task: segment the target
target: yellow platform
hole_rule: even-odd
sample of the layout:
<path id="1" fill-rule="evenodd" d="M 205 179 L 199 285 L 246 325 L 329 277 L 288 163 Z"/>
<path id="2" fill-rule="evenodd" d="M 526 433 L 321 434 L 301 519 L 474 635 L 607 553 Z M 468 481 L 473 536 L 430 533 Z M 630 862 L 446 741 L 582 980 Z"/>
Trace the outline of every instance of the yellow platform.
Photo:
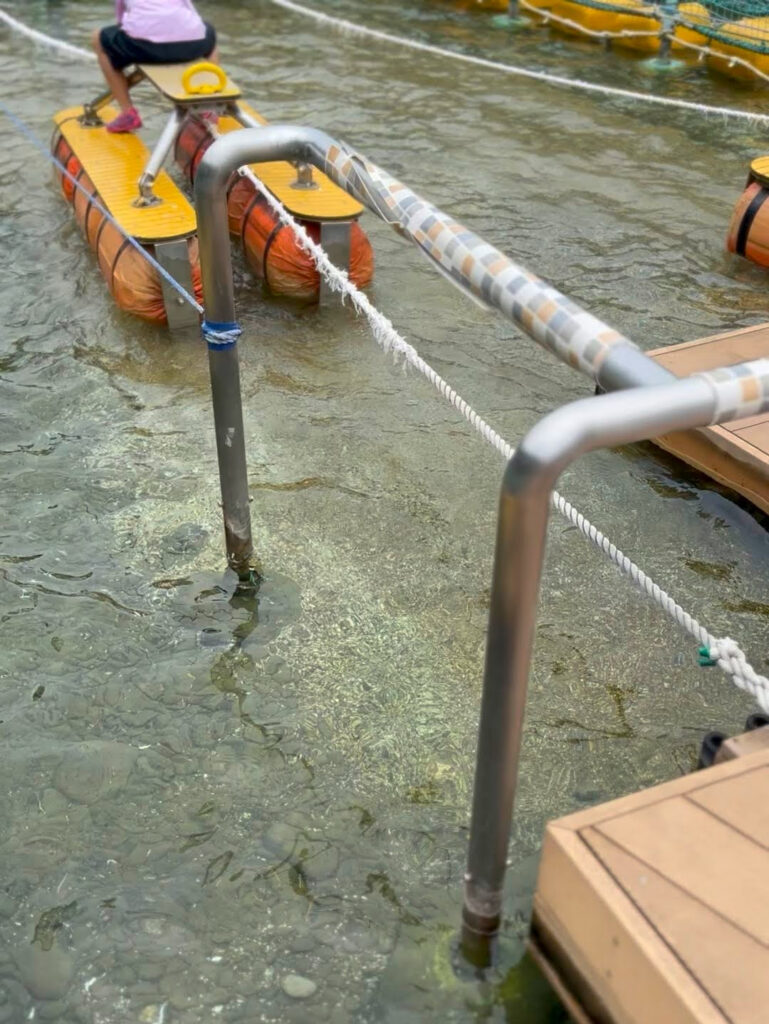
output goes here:
<path id="1" fill-rule="evenodd" d="M 751 179 L 758 181 L 762 185 L 769 185 L 769 156 L 763 156 L 754 159 L 750 165 L 750 173 Z"/>
<path id="2" fill-rule="evenodd" d="M 654 443 L 667 450 L 714 479 L 743 495 L 764 511 L 769 512 L 769 415 L 762 414 L 714 426 L 691 431 L 671 433 L 655 439 Z M 769 325 L 762 325 L 655 350 L 648 354 L 677 377 L 684 377 L 696 372 L 769 356 Z"/>
<path id="3" fill-rule="evenodd" d="M 357 219 L 363 213 L 363 207 L 319 170 L 313 168 L 313 180 L 319 187 L 315 189 L 303 190 L 290 187 L 297 177 L 297 170 L 289 162 L 268 162 L 250 165 L 253 171 L 271 192 L 293 216 L 319 221 L 333 221 Z M 240 123 L 230 116 L 220 118 L 218 128 L 222 134 L 241 129 Z M 240 108 L 260 123 L 266 125 L 265 119 L 245 103 L 240 102 Z"/>
<path id="4" fill-rule="evenodd" d="M 182 64 L 142 64 L 138 66 L 144 77 L 162 93 L 170 101 L 181 104 L 195 104 L 225 100 L 237 100 L 241 95 L 240 90 L 222 70 L 225 82 L 223 88 L 217 88 L 215 92 L 203 94 L 189 93 L 184 86 L 183 78 L 188 69 L 206 62 L 196 61 Z M 200 72 L 194 76 L 191 84 L 218 85 L 216 76 L 210 72 Z"/>
<path id="5" fill-rule="evenodd" d="M 157 175 L 153 191 L 163 201 L 156 206 L 137 207 L 132 204 L 139 194 L 138 182 L 149 157 L 149 151 L 135 134 L 110 134 L 103 126 L 85 127 L 77 121 L 84 108 L 78 107 L 61 111 L 55 115 L 54 120 L 65 139 L 82 164 L 105 206 L 126 233 L 142 242 L 153 243 L 188 237 L 196 232 L 196 217 L 191 205 L 166 172 L 162 171 Z M 108 121 L 118 114 L 113 108 L 104 108 L 101 113 Z"/>

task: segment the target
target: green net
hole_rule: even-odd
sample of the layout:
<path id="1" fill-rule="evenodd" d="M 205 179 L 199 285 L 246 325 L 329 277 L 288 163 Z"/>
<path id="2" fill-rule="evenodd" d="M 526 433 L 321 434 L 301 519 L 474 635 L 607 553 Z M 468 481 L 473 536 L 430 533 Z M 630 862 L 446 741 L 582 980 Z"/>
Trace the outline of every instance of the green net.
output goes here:
<path id="1" fill-rule="evenodd" d="M 769 53 L 769 0 L 699 0 L 707 15 L 693 14 L 689 11 L 679 12 L 679 17 L 709 39 L 718 40 L 749 51 L 761 53 Z M 669 9 L 672 5 L 665 3 L 665 7 Z"/>

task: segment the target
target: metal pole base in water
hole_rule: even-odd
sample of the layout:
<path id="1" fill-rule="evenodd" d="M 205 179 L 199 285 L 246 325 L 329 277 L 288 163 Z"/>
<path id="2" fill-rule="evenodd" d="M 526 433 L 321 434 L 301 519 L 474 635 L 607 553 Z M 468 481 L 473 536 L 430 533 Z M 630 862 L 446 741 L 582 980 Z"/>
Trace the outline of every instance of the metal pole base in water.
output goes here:
<path id="1" fill-rule="evenodd" d="M 254 559 L 250 514 L 244 431 L 236 337 L 240 330 L 233 324 L 229 324 L 231 338 L 224 340 L 226 332 L 221 329 L 224 325 L 204 322 L 203 332 L 208 344 L 212 397 L 228 566 L 237 573 L 241 586 L 255 585 L 258 580 L 258 568 Z"/>
<path id="2" fill-rule="evenodd" d="M 508 14 L 492 16 L 491 23 L 493 27 L 515 32 L 531 28 L 533 23 L 528 19 L 520 16 L 512 17 Z"/>
<path id="3" fill-rule="evenodd" d="M 468 909 L 468 894 L 466 886 L 459 949 L 466 964 L 482 972 L 494 965 L 501 919 L 499 915 L 485 916 L 477 914 Z M 461 970 L 462 965 L 458 963 L 454 970 Z"/>
<path id="4" fill-rule="evenodd" d="M 491 18 L 491 24 L 495 27 L 516 31 L 526 28 L 532 27 L 532 22 L 528 19 L 520 15 L 518 4 L 517 0 L 511 0 L 506 13 L 501 15 L 496 15 Z"/>
<path id="5" fill-rule="evenodd" d="M 641 62 L 641 67 L 646 73 L 673 75 L 683 74 L 689 70 L 689 65 L 682 61 L 668 57 L 658 55 Z"/>
<path id="6" fill-rule="evenodd" d="M 671 58 L 671 36 L 669 32 L 664 32 L 660 38 L 660 47 L 657 55 L 642 62 L 642 69 L 649 73 L 674 75 L 681 74 L 689 69 L 685 62 Z"/>

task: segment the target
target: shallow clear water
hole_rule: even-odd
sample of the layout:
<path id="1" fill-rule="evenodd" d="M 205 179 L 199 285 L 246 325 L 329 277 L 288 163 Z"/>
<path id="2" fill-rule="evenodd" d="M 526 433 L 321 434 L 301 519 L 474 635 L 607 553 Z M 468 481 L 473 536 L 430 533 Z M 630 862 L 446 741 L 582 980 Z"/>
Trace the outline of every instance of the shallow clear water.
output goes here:
<path id="1" fill-rule="evenodd" d="M 0 334 L 0 734 L 4 768 L 0 797 L 0 1022 L 34 1019 L 90 1024 L 282 1021 L 561 1021 L 562 1014 L 520 957 L 543 823 L 554 816 L 688 771 L 705 729 L 737 730 L 753 704 L 719 675 L 696 666 L 696 646 L 561 520 L 551 525 L 511 859 L 502 965 L 485 985 L 455 978 L 448 960 L 460 907 L 500 461 L 419 378 L 391 364 L 345 307 L 298 311 L 264 298 L 239 268 L 238 306 L 245 329 L 241 352 L 254 528 L 266 578 L 257 599 L 241 597 L 224 573 L 206 358 L 202 346 L 136 323 L 113 308 L 92 257 L 35 149 L 6 124 L 0 163 L 2 327 Z M 201 3 L 217 23 L 226 62 L 256 107 L 272 121 L 313 124 L 347 141 L 647 348 L 763 321 L 769 308 L 766 274 L 722 253 L 725 228 L 750 157 L 763 149 L 759 131 L 690 114 L 598 99 L 331 33 L 270 3 Z M 590 456 L 568 473 L 561 490 L 714 632 L 738 638 L 757 667 L 766 669 L 768 550 L 765 522 L 685 467 L 642 446 Z M 372 299 L 435 367 L 512 442 L 544 412 L 590 388 L 502 320 L 469 304 L 400 240 L 366 217 L 378 260 Z M 691 70 L 681 79 L 648 79 L 637 60 L 534 30 L 513 36 L 450 3 L 341 0 L 323 9 L 444 46 L 602 82 L 761 110 L 767 95 Z M 96 91 L 95 69 L 47 55 L 2 31 L 0 81 L 6 102 L 45 137 L 52 112 Z M 79 43 L 110 15 L 107 3 L 23 0 L 8 9 L 48 32 Z M 285 993 L 292 972 L 318 986 L 306 1002 Z M 141 103 L 151 133 L 163 108 L 147 93 Z"/>

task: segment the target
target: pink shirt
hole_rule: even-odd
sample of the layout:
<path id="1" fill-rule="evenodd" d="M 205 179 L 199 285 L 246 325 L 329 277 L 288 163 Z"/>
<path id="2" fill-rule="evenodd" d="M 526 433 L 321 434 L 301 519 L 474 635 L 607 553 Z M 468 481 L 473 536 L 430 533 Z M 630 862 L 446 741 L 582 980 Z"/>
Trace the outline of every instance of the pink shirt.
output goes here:
<path id="1" fill-rule="evenodd" d="M 117 21 L 121 28 L 131 37 L 157 43 L 167 43 L 198 40 L 206 35 L 205 25 L 190 0 L 115 0 Z"/>

